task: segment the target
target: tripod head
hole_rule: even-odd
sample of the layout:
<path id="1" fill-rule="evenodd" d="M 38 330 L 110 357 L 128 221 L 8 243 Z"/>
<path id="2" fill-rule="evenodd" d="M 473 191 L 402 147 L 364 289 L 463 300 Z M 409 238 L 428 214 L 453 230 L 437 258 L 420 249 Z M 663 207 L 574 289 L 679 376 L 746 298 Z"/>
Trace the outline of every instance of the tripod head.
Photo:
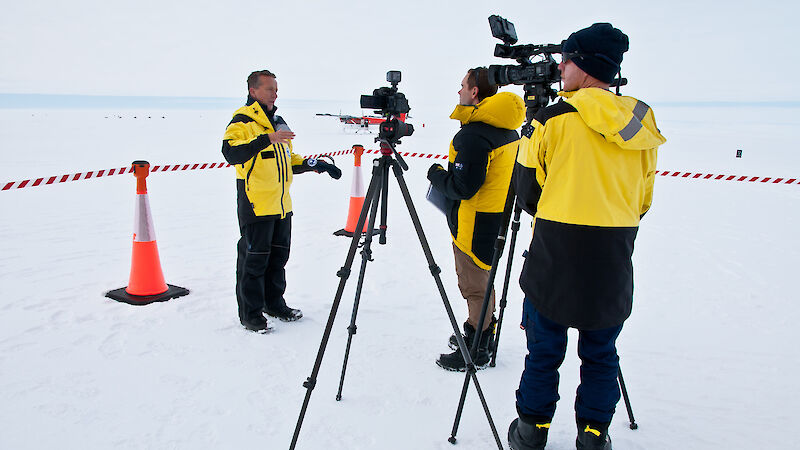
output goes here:
<path id="1" fill-rule="evenodd" d="M 379 143 L 382 154 L 391 156 L 393 154 L 404 171 L 410 169 L 401 156 L 396 152 L 395 145 L 400 144 L 400 138 L 413 135 L 414 129 L 413 125 L 404 122 L 406 114 L 404 113 L 398 117 L 391 113 L 387 115 L 387 119 L 382 122 L 379 127 L 379 134 L 375 141 Z"/>
<path id="2" fill-rule="evenodd" d="M 374 140 L 379 143 L 380 151 L 383 156 L 391 157 L 393 154 L 399 165 L 403 171 L 408 171 L 409 167 L 400 154 L 396 150 L 395 143 L 387 139 L 382 139 L 379 137 Z M 399 144 L 400 140 L 395 142 Z"/>

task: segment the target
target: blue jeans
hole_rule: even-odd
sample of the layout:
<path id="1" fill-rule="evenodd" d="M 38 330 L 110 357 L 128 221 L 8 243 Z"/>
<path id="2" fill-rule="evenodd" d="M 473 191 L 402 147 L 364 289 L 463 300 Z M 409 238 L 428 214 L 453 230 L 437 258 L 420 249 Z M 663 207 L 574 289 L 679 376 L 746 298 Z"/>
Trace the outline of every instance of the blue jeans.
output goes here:
<path id="1" fill-rule="evenodd" d="M 527 418 L 529 422 L 539 422 L 553 417 L 559 397 L 558 393 L 559 375 L 558 370 L 564 359 L 567 345 L 567 327 L 554 322 L 539 314 L 527 298 L 524 303 L 522 325 L 526 331 L 528 354 L 525 359 L 525 367 L 521 377 L 520 386 L 516 393 L 518 411 L 523 419 Z M 579 330 L 578 355 L 581 359 L 580 376 L 581 382 L 577 390 L 575 405 L 576 417 L 601 424 L 610 422 L 620 397 L 620 392 L 617 380 L 619 364 L 615 343 L 622 328 L 621 324 L 615 327 L 598 330 Z"/>

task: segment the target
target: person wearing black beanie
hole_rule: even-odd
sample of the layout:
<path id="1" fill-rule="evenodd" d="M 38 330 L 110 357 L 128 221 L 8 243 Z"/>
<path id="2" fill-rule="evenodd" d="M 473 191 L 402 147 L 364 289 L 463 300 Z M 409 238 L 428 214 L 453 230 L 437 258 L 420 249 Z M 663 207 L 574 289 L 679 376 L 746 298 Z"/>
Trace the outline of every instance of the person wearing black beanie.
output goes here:
<path id="1" fill-rule="evenodd" d="M 591 26 L 573 33 L 562 43 L 562 55 L 565 61 L 571 61 L 588 75 L 606 84 L 610 84 L 620 71 L 623 55 L 629 48 L 628 36 L 608 23 L 596 23 Z M 567 88 L 564 90 L 575 90 Z"/>
<path id="2" fill-rule="evenodd" d="M 617 380 L 620 365 L 615 343 L 632 310 L 633 276 L 632 256 L 640 220 L 651 207 L 658 147 L 666 141 L 657 128 L 652 109 L 639 99 L 610 93 L 609 86 L 620 71 L 623 55 L 629 48 L 628 37 L 609 23 L 597 23 L 571 34 L 562 44 L 562 61 L 559 65 L 563 89 L 559 102 L 538 110 L 529 129 L 523 129 L 512 180 L 518 204 L 534 217 L 533 236 L 520 276 L 520 285 L 525 295 L 521 324 L 526 333 L 528 352 L 516 397 L 517 418 L 509 426 L 508 437 L 511 450 L 543 450 L 558 400 L 559 368 L 566 356 L 568 328 L 578 329 L 578 355 L 581 360 L 580 379 L 575 402 L 578 450 L 611 450 L 609 427 L 621 394 Z"/>

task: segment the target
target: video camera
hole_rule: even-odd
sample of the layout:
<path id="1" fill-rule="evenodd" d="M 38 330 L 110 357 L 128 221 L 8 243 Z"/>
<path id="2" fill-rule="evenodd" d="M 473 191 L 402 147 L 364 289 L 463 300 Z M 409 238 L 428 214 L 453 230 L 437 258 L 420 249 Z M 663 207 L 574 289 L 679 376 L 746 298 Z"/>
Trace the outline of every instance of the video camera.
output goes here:
<path id="1" fill-rule="evenodd" d="M 361 95 L 360 100 L 360 108 L 376 110 L 374 112 L 387 118 L 379 126 L 379 139 L 385 140 L 394 143 L 399 143 L 400 138 L 412 135 L 414 131 L 413 126 L 404 122 L 396 117 L 408 113 L 410 109 L 408 101 L 403 93 L 398 92 L 397 86 L 401 79 L 401 71 L 387 71 L 386 80 L 391 83 L 391 87 L 383 87 L 373 90 L 373 95 Z"/>
<path id="2" fill-rule="evenodd" d="M 550 86 L 561 80 L 558 64 L 552 54 L 561 53 L 561 44 L 538 44 L 513 45 L 518 41 L 514 25 L 507 20 L 497 15 L 492 15 L 488 18 L 493 37 L 502 40 L 504 44 L 497 44 L 493 56 L 503 58 L 516 59 L 519 65 L 490 65 L 488 69 L 488 79 L 490 83 L 500 86 L 511 84 L 524 85 L 525 93 L 525 101 L 528 112 L 529 120 L 538 108 L 547 106 L 551 99 L 556 99 L 556 91 Z M 534 62 L 530 60 L 535 56 L 541 56 L 541 60 Z"/>
<path id="3" fill-rule="evenodd" d="M 401 71 L 388 71 L 385 79 L 393 85 L 390 87 L 383 87 L 373 90 L 373 95 L 362 95 L 360 99 L 360 108 L 377 110 L 375 112 L 384 116 L 404 114 L 409 112 L 410 109 L 408 101 L 403 93 L 398 92 L 397 85 L 401 80 Z"/>
<path id="4" fill-rule="evenodd" d="M 513 46 L 518 41 L 514 24 L 497 15 L 493 15 L 488 18 L 493 37 L 503 40 L 504 44 L 496 44 L 494 56 L 504 58 L 515 59 L 521 64 L 517 65 L 490 65 L 489 70 L 489 82 L 501 86 L 511 84 L 519 85 L 541 83 L 548 85 L 560 81 L 560 73 L 558 69 L 558 64 L 553 57 L 553 53 L 561 53 L 561 44 L 548 44 L 540 45 L 530 44 Z M 541 54 L 544 60 L 536 62 L 531 62 L 530 58 Z"/>
<path id="5" fill-rule="evenodd" d="M 526 115 L 529 122 L 538 109 L 547 106 L 550 100 L 557 98 L 557 91 L 550 86 L 561 80 L 558 62 L 553 58 L 553 54 L 561 54 L 564 41 L 559 44 L 537 44 L 513 45 L 518 41 L 514 25 L 507 20 L 497 15 L 492 15 L 488 18 L 493 37 L 502 40 L 504 44 L 495 44 L 494 57 L 516 59 L 519 65 L 490 65 L 488 69 L 488 82 L 500 86 L 511 84 L 523 85 L 525 93 Z M 619 77 L 612 81 L 611 86 L 616 88 L 619 96 L 619 87 L 627 84 L 627 79 Z M 533 56 L 541 56 L 541 60 L 531 61 Z"/>

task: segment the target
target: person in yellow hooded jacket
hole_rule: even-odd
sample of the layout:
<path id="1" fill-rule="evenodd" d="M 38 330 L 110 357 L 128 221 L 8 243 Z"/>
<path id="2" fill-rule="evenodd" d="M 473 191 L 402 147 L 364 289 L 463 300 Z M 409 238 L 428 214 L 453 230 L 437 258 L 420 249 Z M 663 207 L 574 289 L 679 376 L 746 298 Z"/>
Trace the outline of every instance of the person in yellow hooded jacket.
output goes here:
<path id="1" fill-rule="evenodd" d="M 468 318 L 464 325 L 466 342 L 470 345 L 479 325 L 482 332 L 477 354 L 472 357 L 479 370 L 488 364 L 493 336 L 494 290 L 491 295 L 484 323 L 478 323 L 489 276 L 495 243 L 501 223 L 501 218 L 511 180 L 519 137 L 516 129 L 521 126 L 525 115 L 524 102 L 518 95 L 508 92 L 497 93 L 497 87 L 488 83 L 488 69 L 481 67 L 469 70 L 462 81 L 459 93 L 459 103 L 449 118 L 461 121 L 461 129 L 454 137 L 450 145 L 447 171 L 439 164 L 432 165 L 428 172 L 430 184 L 448 200 L 447 221 L 451 233 L 459 288 L 468 305 Z M 455 336 L 451 336 L 450 345 L 454 352 L 440 355 L 436 362 L 442 368 L 455 371 L 465 371 L 466 364 L 455 342 Z"/>
<path id="2" fill-rule="evenodd" d="M 284 321 L 295 321 L 302 317 L 302 311 L 287 306 L 283 295 L 286 288 L 285 265 L 289 258 L 292 206 L 289 190 L 294 174 L 310 171 L 327 172 L 335 179 L 341 178 L 341 171 L 334 165 L 311 158 L 305 158 L 293 152 L 292 140 L 295 136 L 281 116 L 276 116 L 277 83 L 275 74 L 267 70 L 252 72 L 247 78 L 248 96 L 246 105 L 236 110 L 223 136 L 222 153 L 228 163 L 236 167 L 238 217 L 241 236 L 237 245 L 236 293 L 240 323 L 249 330 L 258 331 L 269 329 L 269 325 L 262 312 Z"/>
<path id="3" fill-rule="evenodd" d="M 565 357 L 568 327 L 578 329 L 578 355 L 581 359 L 580 380 L 575 402 L 578 450 L 611 450 L 608 428 L 620 395 L 617 379 L 620 365 L 615 342 L 632 309 L 633 287 L 632 253 L 641 217 L 649 210 L 652 201 L 657 148 L 667 140 L 658 131 L 652 109 L 635 98 L 615 95 L 608 88 L 620 70 L 623 53 L 628 50 L 628 37 L 609 23 L 598 23 L 571 34 L 562 45 L 561 77 L 563 84 L 562 100 L 536 112 L 532 128 L 524 127 L 514 177 L 515 194 L 525 210 L 534 216 L 533 236 L 519 282 L 525 294 L 522 325 L 526 332 L 529 352 L 515 399 L 519 417 L 510 424 L 508 436 L 512 450 L 543 449 L 558 399 L 558 369 Z"/>

